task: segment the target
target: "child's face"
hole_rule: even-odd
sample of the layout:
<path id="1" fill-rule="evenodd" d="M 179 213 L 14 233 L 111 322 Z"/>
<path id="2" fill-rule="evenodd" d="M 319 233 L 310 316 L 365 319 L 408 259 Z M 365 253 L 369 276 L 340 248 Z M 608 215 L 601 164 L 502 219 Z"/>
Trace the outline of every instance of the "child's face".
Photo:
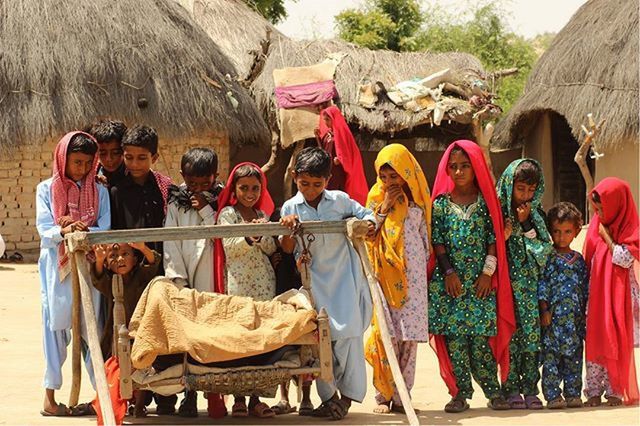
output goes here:
<path id="1" fill-rule="evenodd" d="M 152 155 L 148 149 L 142 147 L 127 145 L 125 145 L 123 149 L 124 153 L 124 162 L 125 166 L 133 178 L 145 178 L 150 171 L 152 166 L 156 161 L 158 157 L 158 154 Z"/>
<path id="2" fill-rule="evenodd" d="M 303 196 L 308 203 L 315 203 L 320 198 L 328 183 L 329 178 L 311 176 L 306 173 L 302 173 L 298 174 L 294 172 L 293 175 L 298 190 Z"/>
<path id="3" fill-rule="evenodd" d="M 99 144 L 99 148 L 98 153 L 100 163 L 105 170 L 109 172 L 115 172 L 119 168 L 123 161 L 123 151 L 120 142 L 113 140 Z"/>
<path id="4" fill-rule="evenodd" d="M 183 178 L 188 190 L 193 193 L 198 193 L 210 190 L 215 180 L 216 174 L 201 176 L 196 176 L 186 175 L 181 172 Z"/>
<path id="5" fill-rule="evenodd" d="M 235 185 L 235 194 L 239 203 L 246 207 L 252 208 L 259 200 L 261 193 L 261 182 L 255 177 L 252 176 L 248 177 L 243 177 L 238 180 Z"/>
<path id="6" fill-rule="evenodd" d="M 379 171 L 379 176 L 385 188 L 388 188 L 395 185 L 396 186 L 403 187 L 406 182 L 393 168 L 389 167 L 381 167 Z"/>
<path id="7" fill-rule="evenodd" d="M 107 264 L 110 270 L 115 274 L 124 275 L 133 270 L 137 262 L 135 254 L 132 247 L 129 244 L 123 243 L 121 244 L 114 244 L 110 245 L 107 251 Z"/>
<path id="8" fill-rule="evenodd" d="M 93 166 L 94 156 L 87 154 L 78 152 L 74 152 L 67 155 L 65 169 L 65 176 L 70 179 L 76 182 L 80 181 L 91 171 Z"/>
<path id="9" fill-rule="evenodd" d="M 515 181 L 513 185 L 512 198 L 512 206 L 516 207 L 520 206 L 527 202 L 530 202 L 533 198 L 538 185 L 536 184 L 529 184 L 523 181 Z"/>
<path id="10" fill-rule="evenodd" d="M 559 221 L 557 220 L 552 222 L 551 227 L 551 235 L 554 245 L 558 249 L 565 249 L 569 248 L 571 243 L 581 230 L 574 222 L 570 221 Z"/>
<path id="11" fill-rule="evenodd" d="M 458 187 L 465 187 L 473 184 L 475 177 L 472 165 L 468 156 L 463 151 L 454 151 L 449 158 L 447 170 L 449 175 L 454 182 L 454 185 Z"/>

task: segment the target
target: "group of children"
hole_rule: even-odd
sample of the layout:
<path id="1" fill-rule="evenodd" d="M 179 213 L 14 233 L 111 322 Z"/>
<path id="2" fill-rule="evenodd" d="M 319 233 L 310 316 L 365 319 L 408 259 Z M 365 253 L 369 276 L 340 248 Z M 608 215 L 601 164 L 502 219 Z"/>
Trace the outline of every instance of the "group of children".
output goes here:
<path id="1" fill-rule="evenodd" d="M 317 147 L 304 148 L 296 157 L 293 174 L 298 193 L 281 207 L 279 223 L 293 231 L 304 221 L 356 218 L 370 222 L 366 247 L 383 296 L 384 311 L 403 378 L 409 390 L 414 382 L 418 342 L 432 341 L 451 398 L 444 411 L 464 412 L 473 393 L 471 376 L 478 382 L 493 409 L 542 408 L 538 388 L 542 363 L 542 389 L 549 408 L 581 407 L 583 341 L 586 337 L 587 405 L 598 405 L 604 391 L 611 405 L 638 401 L 633 355 L 637 316 L 638 215 L 628 185 L 614 177 L 603 180 L 589 196 L 596 212 L 590 223 L 584 258 L 569 247 L 582 225 L 581 213 L 571 203 L 558 203 L 546 214 L 540 209 L 544 187 L 542 167 L 532 159 L 517 160 L 506 169 L 496 187 L 481 150 L 473 141 L 457 141 L 450 145 L 441 160 L 432 193 L 419 163 L 403 145 L 391 144 L 381 150 L 375 162 L 377 180 L 362 206 L 366 189 L 361 159 L 354 141 L 343 135 L 341 115 L 330 108 L 322 112 L 324 127 Z M 176 187 L 169 178 L 151 169 L 158 158 L 158 138 L 154 129 L 139 125 L 128 129 L 121 121 L 103 120 L 84 130 L 65 134 L 56 147 L 52 177 L 37 186 L 37 225 L 41 240 L 40 267 L 45 361 L 45 398 L 42 415 L 91 414 L 87 404 L 69 408 L 55 401 L 54 391 L 62 385 L 61 369 L 70 339 L 72 294 L 69 261 L 63 241 L 67 232 L 269 222 L 275 209 L 260 167 L 252 163 L 237 164 L 223 187 L 217 181 L 217 156 L 210 148 L 191 148 L 182 158 L 180 172 L 184 182 Z M 378 413 L 403 412 L 376 321 L 372 321 L 372 300 L 359 258 L 344 234 L 320 234 L 306 252 L 287 231 L 278 238 L 259 236 L 94 246 L 92 271 L 94 304 L 99 325 L 105 325 L 101 343 L 104 359 L 111 355 L 113 328 L 111 278 L 114 273 L 123 276 L 127 323 L 144 288 L 153 277 L 163 274 L 181 287 L 268 300 L 299 283 L 295 266 L 310 268 L 314 303 L 329 314 L 333 354 L 334 382 L 316 381 L 322 404 L 314 409 L 310 399 L 310 380 L 304 381 L 300 414 L 339 419 L 346 415 L 353 401 L 363 402 L 367 386 L 364 359 L 373 365 Z M 265 417 L 291 412 L 287 384 L 282 385 L 281 402 L 270 408 L 255 395 L 235 395 L 231 415 Z M 177 413 L 197 417 L 197 393 L 187 391 Z M 174 414 L 177 396 L 155 395 L 158 414 Z M 362 337 L 371 324 L 373 328 L 364 348 Z M 144 403 L 136 403 L 136 415 L 145 414 Z M 340 169 L 340 180 L 332 181 L 332 170 Z M 151 396 L 140 393 L 135 397 L 148 403 Z M 91 380 L 90 353 L 84 354 Z M 209 404 L 223 401 L 210 395 Z"/>

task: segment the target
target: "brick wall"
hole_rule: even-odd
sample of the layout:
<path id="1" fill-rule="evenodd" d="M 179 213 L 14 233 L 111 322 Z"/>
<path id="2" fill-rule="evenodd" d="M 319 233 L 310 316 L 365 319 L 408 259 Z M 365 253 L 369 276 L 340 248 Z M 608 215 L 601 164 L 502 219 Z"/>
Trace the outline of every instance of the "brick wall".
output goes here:
<path id="1" fill-rule="evenodd" d="M 53 152 L 57 139 L 53 139 L 41 145 L 23 146 L 11 153 L 2 155 L 0 159 L 0 233 L 5 241 L 8 254 L 18 251 L 31 261 L 38 259 L 39 239 L 35 226 L 35 193 L 37 184 L 51 176 Z M 218 155 L 220 179 L 226 180 L 229 170 L 229 141 L 225 134 L 210 134 L 184 140 L 160 140 L 160 157 L 154 168 L 161 172 L 168 175 L 177 183 L 182 182 L 179 172 L 181 155 L 191 147 L 204 146 L 214 149 Z"/>

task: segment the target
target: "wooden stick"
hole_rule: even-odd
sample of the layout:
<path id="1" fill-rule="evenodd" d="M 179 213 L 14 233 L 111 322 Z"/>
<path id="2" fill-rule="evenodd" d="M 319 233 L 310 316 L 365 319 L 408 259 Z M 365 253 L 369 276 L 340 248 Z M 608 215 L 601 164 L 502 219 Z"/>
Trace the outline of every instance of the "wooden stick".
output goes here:
<path id="1" fill-rule="evenodd" d="M 73 407 L 77 405 L 79 401 L 79 395 L 81 387 L 81 308 L 80 303 L 81 301 L 79 280 L 76 262 L 73 253 L 69 255 L 70 261 L 72 284 L 72 295 L 73 299 L 72 310 L 72 384 L 69 399 L 69 407 Z"/>
<path id="2" fill-rule="evenodd" d="M 318 321 L 319 341 L 318 354 L 320 361 L 320 378 L 326 382 L 332 383 L 334 378 L 333 371 L 333 356 L 331 339 L 328 315 L 325 308 L 322 307 L 318 315 Z"/>
<path id="3" fill-rule="evenodd" d="M 361 234 L 366 232 L 366 226 L 364 229 L 354 222 L 349 222 L 347 225 L 352 242 L 361 260 L 371 294 L 375 310 L 376 317 L 383 344 L 392 374 L 394 382 L 410 425 L 418 425 L 420 424 L 412 405 L 411 399 L 400 369 L 392 342 L 379 290 L 379 285 L 374 275 L 364 243 Z"/>
<path id="4" fill-rule="evenodd" d="M 579 147 L 574 157 L 574 159 L 580 170 L 586 185 L 586 191 L 587 197 L 594 187 L 594 180 L 590 170 L 587 164 L 587 160 L 586 159 L 589 154 L 589 150 L 601 129 L 604 124 L 605 120 L 602 120 L 597 126 L 591 113 L 588 113 L 587 118 L 589 127 L 581 126 L 582 131 L 585 133 L 585 138 L 583 142 Z M 589 215 L 593 214 L 591 204 L 587 198 L 586 205 L 587 210 L 590 214 Z"/>
<path id="5" fill-rule="evenodd" d="M 73 254 L 75 257 L 79 276 L 80 290 L 82 302 L 82 312 L 86 330 L 98 396 L 103 419 L 105 426 L 110 426 L 115 425 L 115 418 L 110 396 L 104 365 L 104 360 L 102 356 L 98 331 L 92 299 L 90 271 L 85 252 L 77 249 Z"/>
<path id="6" fill-rule="evenodd" d="M 278 223 L 267 223 L 265 224 L 242 224 L 155 228 L 148 228 L 128 230 L 101 231 L 88 233 L 80 232 L 75 232 L 66 236 L 67 239 L 74 238 L 85 240 L 88 245 L 133 242 L 167 241 L 212 238 L 238 237 L 259 235 L 266 236 L 291 235 L 291 231 Z M 340 233 L 346 232 L 346 221 L 311 221 L 302 223 L 305 232 L 317 234 Z"/>
<path id="7" fill-rule="evenodd" d="M 286 200 L 292 197 L 292 191 L 293 177 L 292 173 L 295 165 L 296 158 L 298 154 L 304 147 L 304 141 L 297 141 L 292 153 L 291 158 L 285 172 L 284 179 L 284 189 L 283 193 Z"/>
<path id="8" fill-rule="evenodd" d="M 486 161 L 494 183 L 496 182 L 495 175 L 494 177 L 492 162 L 490 154 L 490 141 L 492 137 L 494 131 L 494 127 L 492 123 L 489 123 L 483 128 L 482 122 L 479 117 L 472 120 L 472 126 L 474 135 L 477 143 L 481 148 Z"/>

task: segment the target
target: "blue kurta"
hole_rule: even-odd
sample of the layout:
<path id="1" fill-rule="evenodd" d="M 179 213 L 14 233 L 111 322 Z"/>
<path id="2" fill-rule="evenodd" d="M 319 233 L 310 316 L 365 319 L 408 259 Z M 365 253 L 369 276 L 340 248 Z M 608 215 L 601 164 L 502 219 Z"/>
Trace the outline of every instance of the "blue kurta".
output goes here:
<path id="1" fill-rule="evenodd" d="M 573 251 L 565 254 L 555 253 L 551 255 L 538 285 L 538 299 L 547 302 L 552 316 L 551 325 L 542 330 L 542 347 L 544 352 L 553 352 L 565 356 L 581 355 L 576 353 L 577 348 L 582 348 L 582 342 L 585 337 L 586 323 L 585 313 L 588 294 L 588 275 L 585 261 L 578 252 Z"/>
<path id="2" fill-rule="evenodd" d="M 345 234 L 318 234 L 310 245 L 311 263 L 312 292 L 317 310 L 324 307 L 329 315 L 332 341 L 356 337 L 361 338 L 371 321 L 372 309 L 371 296 L 358 254 L 348 240 Z M 336 221 L 354 217 L 375 222 L 373 212 L 351 199 L 342 191 L 325 190 L 316 209 L 311 207 L 305 200 L 303 195 L 299 192 L 292 198 L 285 202 L 281 210 L 281 216 L 296 214 L 301 222 L 308 221 Z M 297 255 L 301 248 L 297 247 Z"/>
<path id="3" fill-rule="evenodd" d="M 41 287 L 41 297 L 44 310 L 48 311 L 49 326 L 50 330 L 63 330 L 71 328 L 72 293 L 71 274 L 67 276 L 62 283 L 59 282 L 58 259 L 58 245 L 64 241 L 60 233 L 61 227 L 54 223 L 51 199 L 51 191 L 52 177 L 37 185 L 36 198 L 36 226 L 41 239 L 40 246 L 39 268 Z M 97 223 L 95 227 L 90 227 L 90 231 L 105 231 L 110 229 L 110 207 L 108 191 L 105 187 L 98 185 L 99 202 Z M 91 287 L 96 315 L 100 306 L 100 294 L 95 288 Z"/>

